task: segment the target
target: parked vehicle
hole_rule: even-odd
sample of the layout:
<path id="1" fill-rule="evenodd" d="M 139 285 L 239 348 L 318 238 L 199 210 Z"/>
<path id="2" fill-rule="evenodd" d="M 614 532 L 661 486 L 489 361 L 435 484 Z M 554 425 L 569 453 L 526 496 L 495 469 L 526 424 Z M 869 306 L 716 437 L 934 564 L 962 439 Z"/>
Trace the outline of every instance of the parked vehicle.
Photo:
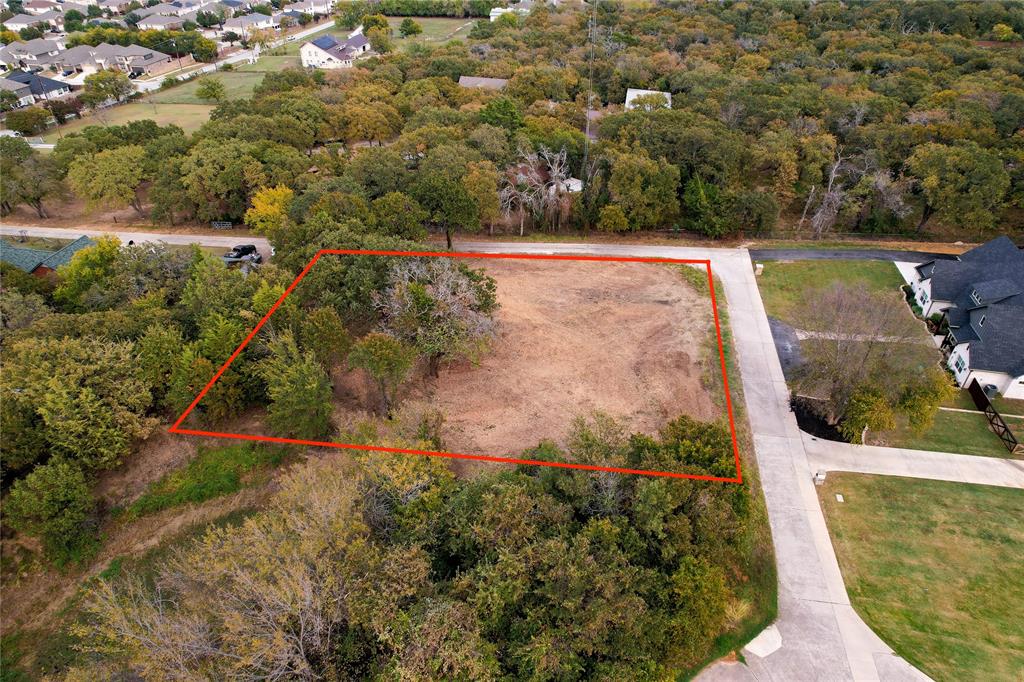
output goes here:
<path id="1" fill-rule="evenodd" d="M 263 259 L 256 246 L 252 244 L 244 244 L 235 246 L 222 257 L 223 262 L 228 265 L 236 263 L 246 262 L 260 264 Z"/>

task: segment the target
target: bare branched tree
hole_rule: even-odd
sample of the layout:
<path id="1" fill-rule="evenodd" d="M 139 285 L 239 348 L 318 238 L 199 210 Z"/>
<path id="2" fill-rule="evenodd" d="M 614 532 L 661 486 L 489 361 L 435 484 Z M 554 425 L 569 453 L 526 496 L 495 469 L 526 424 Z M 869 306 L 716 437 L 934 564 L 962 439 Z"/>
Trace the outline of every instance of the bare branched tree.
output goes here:
<path id="1" fill-rule="evenodd" d="M 897 291 L 890 296 L 872 293 L 864 287 L 835 284 L 831 287 L 810 293 L 796 314 L 795 322 L 805 337 L 801 344 L 802 363 L 797 384 L 800 393 L 821 398 L 820 408 L 824 418 L 834 425 L 843 417 L 850 399 L 858 389 L 868 384 L 883 391 L 898 390 L 909 377 L 916 376 L 922 366 L 934 362 L 934 348 L 922 343 L 922 328 L 901 300 Z"/>

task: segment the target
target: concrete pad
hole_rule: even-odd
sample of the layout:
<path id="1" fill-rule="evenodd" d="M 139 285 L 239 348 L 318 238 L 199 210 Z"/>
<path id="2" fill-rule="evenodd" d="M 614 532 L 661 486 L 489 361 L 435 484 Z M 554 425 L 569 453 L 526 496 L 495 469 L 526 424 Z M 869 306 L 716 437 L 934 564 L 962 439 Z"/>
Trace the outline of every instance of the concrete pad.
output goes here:
<path id="1" fill-rule="evenodd" d="M 778 650 L 782 645 L 782 636 L 778 629 L 775 625 L 770 625 L 746 645 L 743 650 L 745 654 L 748 653 L 763 658 L 768 656 Z"/>

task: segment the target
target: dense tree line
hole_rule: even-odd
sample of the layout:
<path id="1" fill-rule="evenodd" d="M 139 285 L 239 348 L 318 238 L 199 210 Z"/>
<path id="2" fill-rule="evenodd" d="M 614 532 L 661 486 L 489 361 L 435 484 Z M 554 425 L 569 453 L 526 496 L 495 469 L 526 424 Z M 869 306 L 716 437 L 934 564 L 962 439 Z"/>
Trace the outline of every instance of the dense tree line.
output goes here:
<path id="1" fill-rule="evenodd" d="M 265 265 L 257 273 L 227 268 L 220 260 L 197 250 L 188 252 L 157 245 L 123 245 L 108 237 L 78 253 L 51 278 L 41 279 L 5 266 L 0 301 L 4 365 L 0 376 L 1 406 L 5 437 L 0 470 L 11 491 L 5 522 L 41 539 L 50 558 L 59 564 L 78 558 L 91 546 L 95 519 L 85 483 L 99 471 L 120 465 L 155 427 L 183 412 L 255 325 L 282 296 L 295 274 L 320 246 L 411 250 L 416 243 L 365 234 L 320 216 L 321 241 L 283 241 L 278 256 L 283 266 Z M 398 390 L 422 359 L 427 372 L 436 377 L 443 361 L 477 354 L 491 335 L 496 304 L 493 279 L 458 262 L 365 257 L 328 257 L 279 308 L 198 405 L 188 423 L 217 424 L 255 406 L 265 406 L 267 427 L 275 435 L 321 440 L 333 434 L 331 370 L 348 366 L 365 370 L 381 389 L 380 401 L 366 405 L 388 417 L 399 400 Z M 102 158 L 125 150 L 144 155 L 140 145 L 124 145 L 95 154 L 101 176 L 132 165 L 123 157 Z M 73 483 L 74 504 L 50 503 L 40 489 L 62 490 Z M 136 139 L 127 128 L 119 141 Z"/>
<path id="2" fill-rule="evenodd" d="M 941 222 L 946 230 L 974 236 L 1014 218 L 1024 199 L 1024 92 L 1021 53 L 975 45 L 970 38 L 988 38 L 998 25 L 1020 33 L 1023 11 L 1016 3 L 818 3 L 787 2 L 627 8 L 611 3 L 598 4 L 591 52 L 585 12 L 537 7 L 526 19 L 510 15 L 476 24 L 469 41 L 433 47 L 417 43 L 341 72 L 270 72 L 250 100 L 222 102 L 195 135 L 163 135 L 148 155 L 161 159 L 161 173 L 138 178 L 156 221 L 241 219 L 260 202 L 257 193 L 289 191 L 286 228 L 321 214 L 359 220 L 362 230 L 405 237 L 431 227 L 447 234 L 503 226 L 507 229 L 635 231 L 674 228 L 712 237 L 769 233 L 781 220 L 806 234 L 922 232 Z M 107 132 L 88 130 L 62 139 L 55 156 L 65 159 L 116 147 Z M 464 74 L 508 79 L 503 92 L 461 89 L 455 83 Z M 633 112 L 621 110 L 627 87 L 664 90 L 672 99 L 644 98 Z M 163 35 L 96 29 L 76 40 L 163 39 Z M 369 12 L 390 10 L 382 4 L 355 7 L 347 24 L 376 20 Z M 590 130 L 601 137 L 587 147 L 586 103 L 592 85 Z"/>
<path id="3" fill-rule="evenodd" d="M 97 584 L 86 597 L 88 617 L 77 629 L 83 648 L 105 655 L 101 668 L 75 671 L 71 680 L 128 669 L 144 674 L 243 679 L 663 679 L 704 659 L 719 633 L 736 625 L 730 614 L 745 612 L 736 590 L 752 567 L 744 549 L 750 530 L 750 497 L 746 487 L 527 467 L 493 471 L 459 480 L 439 460 L 367 453 L 358 470 L 313 461 L 288 475 L 268 509 L 239 525 L 213 530 L 160 567 L 154 588 L 134 576 Z M 720 474 L 732 470 L 730 439 L 725 429 L 682 418 L 669 424 L 659 438 L 627 434 L 607 417 L 577 424 L 566 453 L 547 443 L 529 454 L 536 458 Z M 430 447 L 429 442 L 403 441 L 401 445 Z"/>

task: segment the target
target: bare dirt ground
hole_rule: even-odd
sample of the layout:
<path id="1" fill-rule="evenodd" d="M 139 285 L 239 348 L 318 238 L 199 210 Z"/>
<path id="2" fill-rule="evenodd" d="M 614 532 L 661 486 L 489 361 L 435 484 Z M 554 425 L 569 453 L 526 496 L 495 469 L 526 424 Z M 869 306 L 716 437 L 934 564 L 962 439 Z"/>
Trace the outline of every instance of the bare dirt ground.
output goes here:
<path id="1" fill-rule="evenodd" d="M 630 430 L 654 434 L 674 417 L 685 414 L 707 421 L 722 416 L 701 381 L 700 354 L 714 322 L 708 298 L 694 291 L 672 267 L 648 264 L 514 260 L 500 261 L 473 261 L 474 267 L 483 267 L 496 279 L 499 303 L 497 336 L 476 365 L 464 360 L 443 367 L 438 379 L 419 379 L 407 389 L 407 404 L 440 409 L 446 417 L 444 435 L 447 451 L 491 455 L 519 454 L 545 439 L 563 443 L 573 418 L 600 411 L 622 419 Z M 357 404 L 368 395 L 354 382 L 345 380 L 341 398 Z"/>

